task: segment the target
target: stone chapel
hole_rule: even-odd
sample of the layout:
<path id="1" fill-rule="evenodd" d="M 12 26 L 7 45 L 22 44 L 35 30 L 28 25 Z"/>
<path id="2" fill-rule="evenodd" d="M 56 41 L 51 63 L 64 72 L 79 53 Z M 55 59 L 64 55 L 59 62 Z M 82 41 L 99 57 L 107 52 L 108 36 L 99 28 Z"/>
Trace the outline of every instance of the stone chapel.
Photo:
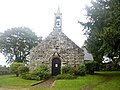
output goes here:
<path id="1" fill-rule="evenodd" d="M 53 31 L 43 40 L 35 47 L 31 49 L 30 54 L 30 61 L 29 65 L 30 69 L 34 69 L 37 66 L 43 64 L 48 66 L 52 75 L 56 75 L 61 73 L 61 68 L 66 65 L 70 65 L 74 67 L 75 67 L 80 64 L 83 64 L 84 62 L 84 54 L 82 49 L 78 46 L 62 32 L 62 12 L 61 14 L 59 7 L 56 14 L 55 12 L 54 26 Z"/>

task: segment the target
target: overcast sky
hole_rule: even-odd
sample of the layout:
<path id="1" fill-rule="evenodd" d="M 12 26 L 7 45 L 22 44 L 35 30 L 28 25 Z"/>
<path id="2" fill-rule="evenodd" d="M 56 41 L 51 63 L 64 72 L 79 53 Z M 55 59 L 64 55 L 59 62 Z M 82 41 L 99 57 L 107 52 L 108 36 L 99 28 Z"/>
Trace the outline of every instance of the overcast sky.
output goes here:
<path id="1" fill-rule="evenodd" d="M 89 5 L 90 0 L 0 0 L 0 32 L 4 32 L 6 30 L 11 28 L 24 26 L 29 28 L 34 32 L 35 32 L 37 36 L 41 36 L 44 38 L 48 36 L 50 32 L 54 31 L 53 30 L 54 24 L 54 13 L 58 12 L 57 11 L 58 6 L 60 7 L 60 11 L 62 14 L 62 29 L 63 33 L 64 33 L 79 46 L 81 47 L 83 44 L 86 38 L 86 36 L 84 36 L 82 31 L 83 27 L 77 22 L 80 21 L 86 21 L 85 13 L 86 13 L 84 9 L 85 8 L 85 4 Z M 4 65 L 5 63 L 4 57 L 0 54 L 0 65 Z"/>

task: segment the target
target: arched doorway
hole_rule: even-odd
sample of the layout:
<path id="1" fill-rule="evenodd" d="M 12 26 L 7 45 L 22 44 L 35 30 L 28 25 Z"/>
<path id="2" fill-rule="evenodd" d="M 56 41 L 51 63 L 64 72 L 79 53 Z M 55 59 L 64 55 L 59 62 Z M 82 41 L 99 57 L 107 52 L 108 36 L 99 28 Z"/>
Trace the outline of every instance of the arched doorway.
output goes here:
<path id="1" fill-rule="evenodd" d="M 52 61 L 52 76 L 55 76 L 61 73 L 61 60 L 58 58 L 54 58 Z"/>

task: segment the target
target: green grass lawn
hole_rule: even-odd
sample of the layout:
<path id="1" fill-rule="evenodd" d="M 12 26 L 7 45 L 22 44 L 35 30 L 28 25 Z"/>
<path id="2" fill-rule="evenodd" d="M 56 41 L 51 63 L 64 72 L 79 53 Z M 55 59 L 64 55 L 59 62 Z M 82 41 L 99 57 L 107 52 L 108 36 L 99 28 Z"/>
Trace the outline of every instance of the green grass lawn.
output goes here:
<path id="1" fill-rule="evenodd" d="M 93 75 L 94 76 L 88 75 L 84 77 L 78 77 L 77 79 L 71 80 L 57 80 L 57 82 L 55 84 L 54 88 L 62 89 L 63 90 L 79 90 L 87 86 L 92 84 L 96 84 L 100 82 L 104 79 L 104 77 Z"/>
<path id="2" fill-rule="evenodd" d="M 84 77 L 78 77 L 77 79 L 71 80 L 57 80 L 54 87 L 55 88 L 59 90 L 82 90 L 80 89 L 85 90 L 85 88 L 91 88 L 91 90 L 120 90 L 120 72 L 97 72 L 96 75 L 88 75 Z"/>
<path id="3" fill-rule="evenodd" d="M 19 78 L 21 77 L 17 77 L 14 75 L 7 75 L 3 76 L 0 76 L 0 89 L 1 87 L 4 88 L 23 88 L 30 87 L 30 85 L 37 82 L 38 81 L 32 80 L 26 80 Z"/>
<path id="4" fill-rule="evenodd" d="M 56 80 L 54 86 L 51 88 L 43 88 L 37 87 L 33 86 L 35 87 L 29 86 L 32 84 L 38 81 L 29 80 L 25 80 L 18 77 L 12 76 L 0 76 L 0 87 L 9 88 L 29 88 L 29 90 L 120 90 L 120 72 L 98 72 L 94 75 L 89 75 L 82 77 L 78 77 L 77 79 L 71 80 Z"/>
<path id="5" fill-rule="evenodd" d="M 99 74 L 105 78 L 107 79 L 102 83 L 101 84 L 96 86 L 93 90 L 120 90 L 120 72 L 110 72 L 106 73 L 104 72 Z"/>

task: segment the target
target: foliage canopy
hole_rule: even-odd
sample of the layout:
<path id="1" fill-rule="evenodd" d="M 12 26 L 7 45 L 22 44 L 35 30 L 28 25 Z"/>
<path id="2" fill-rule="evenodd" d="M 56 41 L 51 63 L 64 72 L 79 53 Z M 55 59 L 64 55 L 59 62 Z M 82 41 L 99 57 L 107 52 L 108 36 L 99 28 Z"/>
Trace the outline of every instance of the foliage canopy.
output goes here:
<path id="1" fill-rule="evenodd" d="M 7 30 L 3 33 L 0 34 L 0 52 L 4 54 L 4 55 L 7 59 L 8 64 L 9 63 L 14 61 L 19 62 L 27 62 L 27 59 L 30 52 L 30 49 L 38 44 L 39 40 L 38 42 L 38 37 L 36 36 L 34 32 L 32 32 L 29 28 L 23 27 L 20 27 L 16 28 L 12 28 Z"/>
<path id="2" fill-rule="evenodd" d="M 100 62 L 102 61 L 103 56 L 106 56 L 112 59 L 114 63 L 115 62 L 119 62 L 118 61 L 120 58 L 120 0 L 98 0 L 94 1 L 91 1 L 92 6 L 86 6 L 87 16 L 88 21 L 86 22 L 82 22 L 80 23 L 84 26 L 84 30 L 86 30 L 85 34 L 88 36 L 86 43 L 88 51 L 92 53 L 94 57 L 94 59 Z M 119 59 L 115 59 L 116 56 Z"/>

